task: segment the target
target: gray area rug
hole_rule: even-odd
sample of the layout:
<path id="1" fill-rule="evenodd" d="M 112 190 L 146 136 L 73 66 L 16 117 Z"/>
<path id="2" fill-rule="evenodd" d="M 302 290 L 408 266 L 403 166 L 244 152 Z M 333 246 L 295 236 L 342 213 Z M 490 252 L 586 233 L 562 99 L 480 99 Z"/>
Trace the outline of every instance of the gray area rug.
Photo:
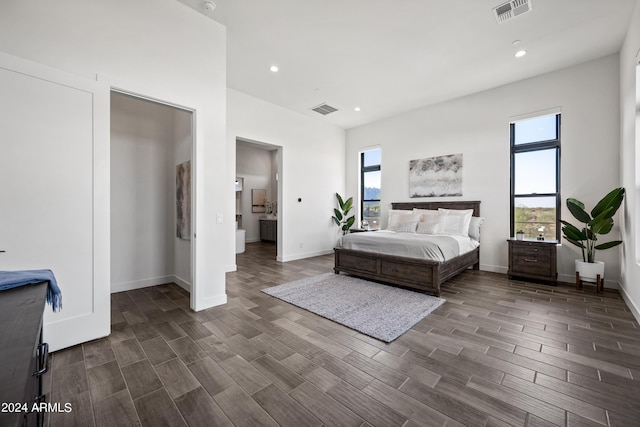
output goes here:
<path id="1" fill-rule="evenodd" d="M 262 292 L 280 299 L 375 338 L 385 342 L 393 341 L 445 302 L 443 299 L 416 292 L 364 280 L 341 274 L 328 273 L 264 289 Z"/>

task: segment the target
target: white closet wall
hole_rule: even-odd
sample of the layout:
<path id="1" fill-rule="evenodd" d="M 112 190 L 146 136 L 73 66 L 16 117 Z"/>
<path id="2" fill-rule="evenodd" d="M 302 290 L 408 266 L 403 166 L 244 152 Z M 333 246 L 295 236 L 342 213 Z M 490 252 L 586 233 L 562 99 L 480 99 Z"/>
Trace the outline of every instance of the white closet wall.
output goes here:
<path id="1" fill-rule="evenodd" d="M 176 239 L 175 166 L 191 158 L 191 130 L 190 113 L 163 105 L 119 94 L 114 92 L 111 97 L 111 291 L 116 292 L 175 281 L 185 287 L 190 286 L 190 241 Z"/>

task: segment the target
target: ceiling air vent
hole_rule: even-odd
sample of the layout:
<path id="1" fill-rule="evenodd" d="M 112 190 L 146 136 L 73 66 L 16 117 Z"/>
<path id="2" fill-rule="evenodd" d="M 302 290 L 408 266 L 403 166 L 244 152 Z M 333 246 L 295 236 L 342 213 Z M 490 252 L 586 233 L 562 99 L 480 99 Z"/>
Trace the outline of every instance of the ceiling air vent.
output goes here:
<path id="1" fill-rule="evenodd" d="M 512 0 L 493 9 L 495 17 L 498 23 L 503 23 L 532 10 L 531 0 Z"/>
<path id="2" fill-rule="evenodd" d="M 323 115 L 326 115 L 339 110 L 325 103 L 324 103 L 312 108 L 312 110 Z"/>

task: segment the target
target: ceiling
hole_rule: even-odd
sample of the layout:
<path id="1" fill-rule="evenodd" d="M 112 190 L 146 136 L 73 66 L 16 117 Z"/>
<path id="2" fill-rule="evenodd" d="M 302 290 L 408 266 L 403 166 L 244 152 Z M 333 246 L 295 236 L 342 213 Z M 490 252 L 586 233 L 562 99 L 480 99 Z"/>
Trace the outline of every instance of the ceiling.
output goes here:
<path id="1" fill-rule="evenodd" d="M 179 0 L 227 27 L 227 83 L 228 87 L 311 117 L 348 129 L 428 105 L 478 92 L 615 53 L 621 47 L 636 0 L 532 0 L 532 11 L 498 25 L 492 9 L 506 0 L 297 0 L 211 0 L 217 5 L 213 11 L 206 10 L 201 0 Z M 310 109 L 323 102 L 340 110 L 324 117 Z M 515 52 L 522 49 L 528 52 L 523 58 L 514 58 Z M 278 65 L 278 73 L 270 72 L 271 65 Z"/>

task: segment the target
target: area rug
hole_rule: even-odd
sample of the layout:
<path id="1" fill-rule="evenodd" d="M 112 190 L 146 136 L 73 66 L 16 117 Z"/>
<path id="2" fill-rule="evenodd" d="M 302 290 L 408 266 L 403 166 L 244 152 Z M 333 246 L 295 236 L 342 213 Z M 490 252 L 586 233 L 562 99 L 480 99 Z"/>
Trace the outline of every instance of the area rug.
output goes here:
<path id="1" fill-rule="evenodd" d="M 327 273 L 277 286 L 263 289 L 262 292 L 285 301 L 387 343 L 393 341 L 445 302 L 443 299 L 412 291 L 368 281 L 341 274 Z"/>

